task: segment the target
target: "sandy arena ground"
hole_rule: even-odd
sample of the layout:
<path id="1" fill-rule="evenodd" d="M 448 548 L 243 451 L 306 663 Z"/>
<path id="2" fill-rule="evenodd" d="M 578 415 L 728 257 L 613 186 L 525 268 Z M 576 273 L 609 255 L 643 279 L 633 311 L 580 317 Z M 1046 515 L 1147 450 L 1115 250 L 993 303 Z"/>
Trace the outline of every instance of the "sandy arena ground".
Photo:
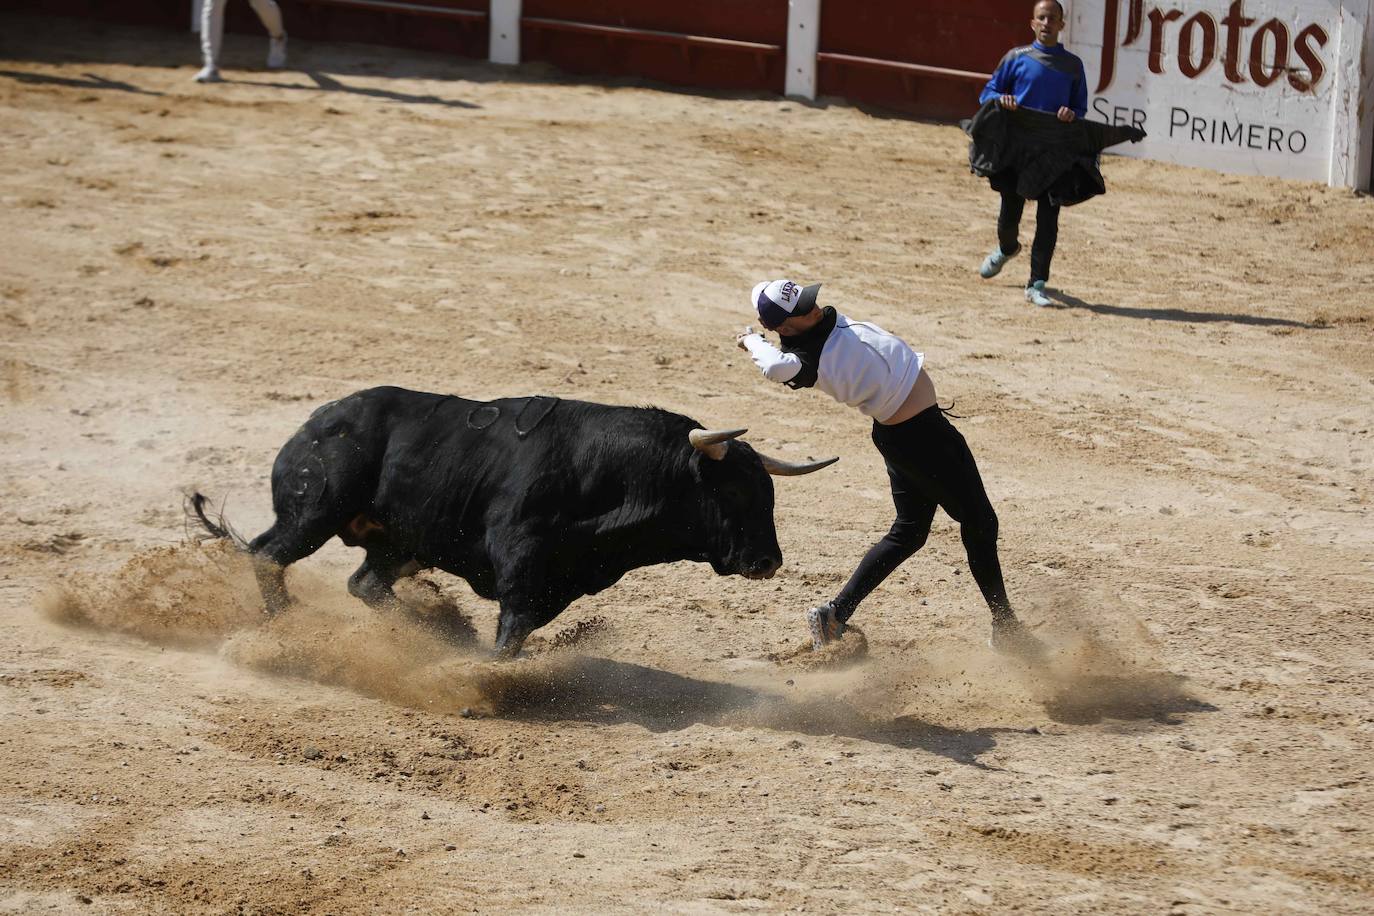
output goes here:
<path id="1" fill-rule="evenodd" d="M 1106 163 L 1110 195 L 1065 213 L 1054 280 L 1064 306 L 1036 311 L 1021 300 L 1024 258 L 989 283 L 973 271 L 993 241 L 994 195 L 967 170 L 958 129 L 877 117 L 852 108 L 570 82 L 536 68 L 513 71 L 380 48 L 295 44 L 291 72 L 259 71 L 265 39 L 230 36 L 224 86 L 196 86 L 192 36 L 0 14 L 0 912 L 226 913 L 911 911 L 1089 913 L 1354 913 L 1374 909 L 1374 561 L 1370 512 L 1374 199 L 1315 185 L 1235 177 L 1117 158 Z M 270 522 L 268 474 L 275 452 L 318 403 L 382 382 L 477 397 L 535 393 L 677 409 L 710 426 L 748 425 L 750 442 L 783 457 L 840 454 L 836 468 L 776 484 L 784 570 L 769 583 L 722 577 L 691 563 L 642 570 L 568 610 L 516 665 L 498 666 L 407 616 L 371 613 L 343 591 L 358 554 L 335 541 L 289 574 L 301 605 L 267 625 L 238 556 L 185 544 L 180 492 L 199 485 L 250 535 Z M 953 400 L 1001 517 L 1003 562 L 1020 613 L 1058 648 L 1050 671 L 1035 673 L 986 649 L 987 620 L 950 520 L 859 612 L 870 656 L 842 669 L 769 659 L 798 645 L 804 608 L 831 595 L 891 516 L 885 479 L 862 417 L 820 396 L 769 385 L 732 344 L 753 281 L 779 274 L 826 281 L 824 301 L 899 333 L 923 350 L 943 401 Z M 496 608 L 438 574 L 406 592 L 416 606 L 457 605 L 489 646 Z"/>

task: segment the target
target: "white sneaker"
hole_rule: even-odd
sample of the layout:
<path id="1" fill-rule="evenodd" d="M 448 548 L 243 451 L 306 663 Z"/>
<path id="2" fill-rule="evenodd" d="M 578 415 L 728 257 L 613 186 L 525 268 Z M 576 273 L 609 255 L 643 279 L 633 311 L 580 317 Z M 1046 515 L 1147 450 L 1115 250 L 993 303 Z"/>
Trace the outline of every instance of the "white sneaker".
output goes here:
<path id="1" fill-rule="evenodd" d="M 194 81 L 201 83 L 213 83 L 222 81 L 220 74 L 216 67 L 212 65 L 207 65 L 199 71 L 193 77 Z"/>
<path id="2" fill-rule="evenodd" d="M 989 253 L 980 266 L 979 273 L 983 279 L 990 279 L 996 276 L 1002 269 L 1005 264 L 1018 253 L 1020 249 L 1010 254 L 1004 254 L 999 246 Z"/>
<path id="3" fill-rule="evenodd" d="M 1040 280 L 1034 282 L 1026 287 L 1025 292 L 1025 297 L 1026 301 L 1038 307 L 1047 307 L 1053 305 L 1053 300 L 1048 297 L 1044 291 L 1046 281 Z"/>
<path id="4" fill-rule="evenodd" d="M 807 613 L 807 620 L 813 643 L 813 649 L 818 651 L 828 644 L 835 642 L 841 638 L 846 627 L 844 622 L 839 619 L 831 603 L 827 602 L 810 609 Z"/>
<path id="5" fill-rule="evenodd" d="M 285 67 L 287 62 L 287 36 L 284 32 L 280 37 L 274 37 L 270 38 L 268 55 L 266 64 L 269 69 L 281 69 Z"/>

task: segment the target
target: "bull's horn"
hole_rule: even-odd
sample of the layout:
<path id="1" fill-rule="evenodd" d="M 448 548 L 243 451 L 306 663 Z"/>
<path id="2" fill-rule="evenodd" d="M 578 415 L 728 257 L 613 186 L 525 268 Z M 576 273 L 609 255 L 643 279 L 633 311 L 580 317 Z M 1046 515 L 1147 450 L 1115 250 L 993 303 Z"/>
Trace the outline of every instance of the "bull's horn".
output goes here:
<path id="1" fill-rule="evenodd" d="M 762 453 L 758 453 L 764 468 L 770 475 L 779 476 L 797 476 L 811 473 L 833 464 L 839 460 L 838 456 L 816 461 L 794 463 L 781 460 Z"/>
<path id="2" fill-rule="evenodd" d="M 725 455 L 729 440 L 737 438 L 747 432 L 746 428 L 726 430 L 714 430 L 694 429 L 689 431 L 689 440 L 693 447 L 715 460 L 722 460 Z"/>

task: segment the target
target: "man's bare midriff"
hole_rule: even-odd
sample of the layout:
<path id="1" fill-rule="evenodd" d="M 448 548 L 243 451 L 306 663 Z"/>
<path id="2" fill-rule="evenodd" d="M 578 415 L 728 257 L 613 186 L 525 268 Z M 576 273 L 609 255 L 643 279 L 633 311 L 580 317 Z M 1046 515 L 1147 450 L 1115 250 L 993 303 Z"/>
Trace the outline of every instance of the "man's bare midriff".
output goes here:
<path id="1" fill-rule="evenodd" d="M 904 422 L 936 404 L 936 394 L 933 383 L 927 372 L 923 368 L 919 373 L 917 378 L 901 407 L 889 418 L 879 422 L 885 425 L 894 425 Z"/>

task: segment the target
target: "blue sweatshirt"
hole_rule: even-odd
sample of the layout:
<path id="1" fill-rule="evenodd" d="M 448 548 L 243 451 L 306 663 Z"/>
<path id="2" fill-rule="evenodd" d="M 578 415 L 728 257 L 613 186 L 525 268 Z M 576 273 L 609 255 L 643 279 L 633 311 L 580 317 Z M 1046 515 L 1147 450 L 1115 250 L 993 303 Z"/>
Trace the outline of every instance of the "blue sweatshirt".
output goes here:
<path id="1" fill-rule="evenodd" d="M 1069 107 L 1079 119 L 1086 115 L 1087 103 L 1086 80 L 1082 61 L 1059 43 L 1049 48 L 1037 41 L 1030 45 L 1012 49 L 1003 58 L 979 97 L 980 104 L 1007 94 L 1014 95 L 1019 106 L 1057 114 L 1060 107 Z"/>

